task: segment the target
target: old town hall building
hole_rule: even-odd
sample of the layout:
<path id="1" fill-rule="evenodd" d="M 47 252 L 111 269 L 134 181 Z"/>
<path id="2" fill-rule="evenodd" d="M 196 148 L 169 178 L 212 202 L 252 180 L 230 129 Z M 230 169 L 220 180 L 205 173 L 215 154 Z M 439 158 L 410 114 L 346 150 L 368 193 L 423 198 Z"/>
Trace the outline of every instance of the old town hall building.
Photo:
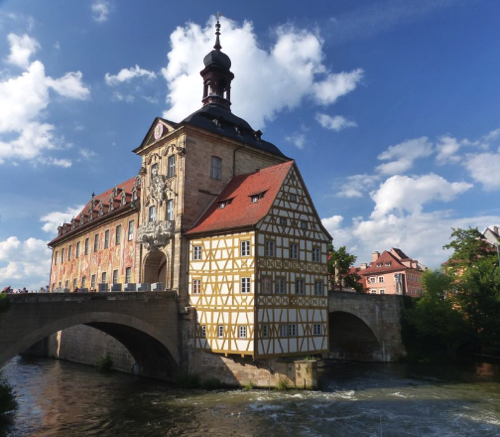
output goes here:
<path id="1" fill-rule="evenodd" d="M 231 60 L 221 50 L 218 22 L 214 49 L 204 57 L 202 107 L 178 123 L 160 118 L 154 120 L 143 141 L 133 152 L 143 159 L 139 174 L 90 199 L 82 211 L 72 221 L 61 226 L 57 236 L 48 244 L 53 250 L 50 284 L 52 291 L 150 291 L 176 290 L 179 314 L 194 314 L 195 323 L 189 334 L 194 349 L 218 354 L 266 358 L 324 353 L 328 350 L 327 247 L 331 237 L 322 225 L 296 163 L 267 141 L 245 121 L 231 112 Z"/>

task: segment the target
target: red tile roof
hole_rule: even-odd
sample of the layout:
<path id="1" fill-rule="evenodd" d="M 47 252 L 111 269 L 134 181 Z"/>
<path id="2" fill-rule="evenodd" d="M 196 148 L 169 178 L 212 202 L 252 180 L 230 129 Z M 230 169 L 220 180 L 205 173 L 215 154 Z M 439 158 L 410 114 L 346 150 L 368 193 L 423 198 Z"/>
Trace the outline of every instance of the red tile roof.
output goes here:
<path id="1" fill-rule="evenodd" d="M 269 211 L 290 169 L 294 165 L 294 161 L 287 162 L 263 169 L 253 173 L 233 177 L 203 215 L 185 235 L 216 232 L 233 229 L 250 227 L 258 223 Z M 257 202 L 252 203 L 251 196 L 265 193 Z M 219 208 L 220 202 L 229 201 L 225 208 Z"/>
<path id="2" fill-rule="evenodd" d="M 76 226 L 73 230 L 71 223 L 64 223 L 59 229 L 59 235 L 47 244 L 50 247 L 69 236 L 75 234 L 79 231 L 90 227 L 101 221 L 118 213 L 118 211 L 123 211 L 130 208 L 133 187 L 136 181 L 136 177 L 134 177 L 100 194 L 93 197 L 94 202 L 93 217 L 89 222 L 89 209 L 91 206 L 92 199 L 88 201 L 82 211 L 75 217 Z M 117 188 L 117 196 L 113 198 L 114 209 L 112 211 L 109 207 L 111 197 L 115 188 Z M 121 206 L 121 200 L 122 192 L 126 192 L 126 204 Z M 98 217 L 99 205 L 102 200 L 104 214 Z M 140 185 L 137 189 L 137 199 L 140 200 Z M 85 223 L 80 226 L 80 220 L 83 216 Z M 141 202 L 137 202 L 138 207 Z"/>
<path id="3" fill-rule="evenodd" d="M 364 276 L 395 271 L 396 270 L 407 269 L 408 267 L 401 263 L 394 255 L 387 251 L 384 251 L 378 258 L 378 259 L 370 264 L 370 266 L 365 269 L 359 270 L 358 274 Z M 382 264 L 382 267 L 377 267 L 377 264 Z M 385 263 L 390 263 L 390 266 L 386 266 Z"/>

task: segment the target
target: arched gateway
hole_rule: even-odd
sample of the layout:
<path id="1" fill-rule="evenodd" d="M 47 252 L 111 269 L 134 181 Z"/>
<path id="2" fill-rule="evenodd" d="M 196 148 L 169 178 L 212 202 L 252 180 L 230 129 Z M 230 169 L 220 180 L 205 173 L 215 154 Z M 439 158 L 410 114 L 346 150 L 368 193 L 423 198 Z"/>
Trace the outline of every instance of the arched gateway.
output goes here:
<path id="1" fill-rule="evenodd" d="M 177 343 L 177 321 L 175 293 L 170 292 L 160 293 L 137 293 L 33 294 L 8 296 L 12 304 L 9 310 L 0 316 L 0 365 L 52 334 L 77 325 L 85 325 L 98 329 L 113 337 L 126 347 L 139 365 L 141 374 L 162 379 L 171 379 L 173 373 L 178 370 L 179 358 Z"/>

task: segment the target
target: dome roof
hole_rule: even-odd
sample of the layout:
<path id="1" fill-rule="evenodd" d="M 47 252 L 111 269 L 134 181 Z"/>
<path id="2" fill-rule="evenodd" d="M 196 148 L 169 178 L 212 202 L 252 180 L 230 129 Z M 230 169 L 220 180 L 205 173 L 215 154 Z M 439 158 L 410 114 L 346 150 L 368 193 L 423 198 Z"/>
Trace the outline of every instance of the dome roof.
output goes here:
<path id="1" fill-rule="evenodd" d="M 229 57 L 224 53 L 219 50 L 213 50 L 205 56 L 203 60 L 205 67 L 207 67 L 210 65 L 214 64 L 219 65 L 227 69 L 230 69 L 231 65 L 231 61 Z"/>

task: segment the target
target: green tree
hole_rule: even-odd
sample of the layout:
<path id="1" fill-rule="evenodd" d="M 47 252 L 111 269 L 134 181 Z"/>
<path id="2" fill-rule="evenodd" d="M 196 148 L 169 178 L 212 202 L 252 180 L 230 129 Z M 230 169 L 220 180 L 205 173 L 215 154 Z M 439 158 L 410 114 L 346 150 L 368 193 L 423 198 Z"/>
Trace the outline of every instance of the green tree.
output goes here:
<path id="1" fill-rule="evenodd" d="M 451 235 L 453 241 L 443 248 L 448 249 L 453 249 L 453 253 L 446 264 L 447 270 L 452 279 L 450 287 L 450 298 L 454 303 L 455 309 L 461 313 L 466 321 L 473 329 L 477 338 L 477 352 L 500 356 L 500 288 L 500 270 L 497 264 L 497 250 L 484 240 L 481 233 L 475 228 L 469 228 L 468 230 L 454 229 Z"/>
<path id="2" fill-rule="evenodd" d="M 357 269 L 352 269 L 352 267 L 356 261 L 357 257 L 348 253 L 345 246 L 341 246 L 338 250 L 335 250 L 333 245 L 329 243 L 328 252 L 328 265 L 329 289 L 334 290 L 340 290 L 344 287 L 351 288 L 359 292 L 365 291 L 361 283 L 359 283 L 360 277 L 357 272 Z"/>
<path id="3" fill-rule="evenodd" d="M 432 271 L 428 270 L 422 276 L 423 296 L 419 299 L 407 297 L 402 317 L 402 337 L 410 359 L 436 361 L 456 358 L 458 353 L 467 350 L 473 344 L 474 332 L 464 318 L 462 313 L 455 308 L 454 301 L 448 297 L 448 292 L 453 282 L 453 278 L 441 271 Z"/>

